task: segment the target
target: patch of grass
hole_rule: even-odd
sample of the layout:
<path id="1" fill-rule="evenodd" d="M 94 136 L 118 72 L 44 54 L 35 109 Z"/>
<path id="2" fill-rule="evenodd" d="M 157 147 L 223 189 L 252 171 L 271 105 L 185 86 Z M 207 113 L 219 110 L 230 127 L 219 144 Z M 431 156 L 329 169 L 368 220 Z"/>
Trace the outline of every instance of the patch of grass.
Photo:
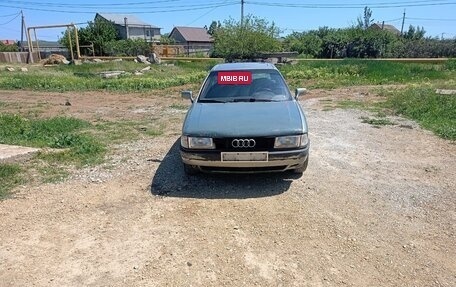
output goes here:
<path id="1" fill-rule="evenodd" d="M 104 156 L 106 152 L 106 148 L 105 145 L 93 137 L 88 135 L 80 135 L 73 141 L 71 141 L 69 148 L 62 151 L 56 152 L 45 152 L 39 153 L 38 158 L 45 160 L 51 163 L 69 163 L 78 166 L 93 165 L 102 162 Z"/>
<path id="2" fill-rule="evenodd" d="M 144 135 L 145 134 L 149 136 L 153 136 L 152 137 L 163 135 L 163 131 L 162 130 L 154 129 L 147 129 L 144 131 Z"/>
<path id="3" fill-rule="evenodd" d="M 349 59 L 340 61 L 302 61 L 295 65 L 284 65 L 279 68 L 289 83 L 291 87 L 300 86 L 311 88 L 333 88 L 350 85 L 369 85 L 425 83 L 436 82 L 446 83 L 452 79 L 456 78 L 456 71 L 453 67 L 455 64 L 451 61 L 440 64 L 422 63 L 405 63 L 386 61 Z"/>
<path id="4" fill-rule="evenodd" d="M 8 114 L 0 114 L 0 143 L 36 147 L 47 147 L 57 149 L 65 149 L 63 152 L 52 153 L 41 155 L 46 159 L 52 161 L 64 161 L 82 165 L 95 163 L 100 161 L 105 152 L 105 148 L 104 144 L 96 140 L 92 135 L 82 132 L 92 126 L 89 123 L 75 118 L 62 117 L 58 117 L 46 119 L 29 119 L 18 115 Z"/>
<path id="5" fill-rule="evenodd" d="M 137 129 L 138 123 L 131 121 L 123 121 L 119 122 L 109 121 L 98 121 L 94 126 L 95 130 L 93 132 L 95 133 L 96 137 L 101 139 L 101 140 L 110 144 L 114 144 L 119 143 L 127 139 L 133 140 L 136 139 L 138 134 Z"/>
<path id="6" fill-rule="evenodd" d="M 21 172 L 22 170 L 19 165 L 15 164 L 8 164 L 0 163 L 0 199 L 4 199 L 8 196 L 11 189 L 23 182 L 23 178 L 21 176 Z"/>
<path id="7" fill-rule="evenodd" d="M 0 71 L 0 89 L 16 90 L 17 89 L 51 91 L 86 91 L 103 90 L 125 92 L 145 91 L 153 89 L 160 89 L 194 83 L 199 83 L 203 80 L 207 73 L 208 68 L 212 67 L 216 62 L 203 63 L 178 61 L 171 66 L 159 65 L 150 65 L 151 69 L 140 76 L 132 75 L 135 71 L 140 70 L 146 66 L 143 64 L 135 63 L 131 61 L 123 61 L 121 62 L 107 62 L 96 64 L 90 63 L 86 63 L 82 65 L 61 65 L 53 67 L 43 67 L 32 69 L 27 73 Z M 99 74 L 100 72 L 118 70 L 127 72 L 127 74 L 115 79 L 103 79 Z"/>
<path id="8" fill-rule="evenodd" d="M 336 105 L 338 108 L 351 109 L 360 109 L 365 107 L 365 103 L 361 102 L 362 101 L 348 100 L 339 100 L 341 101 L 337 101 Z"/>
<path id="9" fill-rule="evenodd" d="M 362 121 L 362 123 L 365 123 L 376 126 L 393 125 L 395 125 L 395 123 L 386 118 L 375 118 L 365 117 L 361 117 Z"/>
<path id="10" fill-rule="evenodd" d="M 180 104 L 172 103 L 174 104 L 170 105 L 170 108 L 180 110 L 188 110 L 188 105 Z"/>
<path id="11" fill-rule="evenodd" d="M 452 71 L 456 71 L 456 59 L 449 59 L 445 64 L 445 68 L 448 70 Z"/>
<path id="12" fill-rule="evenodd" d="M 69 172 L 65 169 L 57 165 L 47 165 L 38 168 L 38 171 L 41 176 L 41 178 L 42 182 L 47 183 L 55 183 L 63 181 L 63 180 L 69 176 Z"/>
<path id="13" fill-rule="evenodd" d="M 63 117 L 58 117 L 47 119 L 31 119 L 23 117 L 19 115 L 9 114 L 0 114 L 0 143 L 21 145 L 37 147 L 68 147 L 62 141 L 69 141 L 71 137 L 77 137 L 71 133 L 89 126 L 90 124 L 79 119 Z M 61 146 L 63 144 L 66 146 Z"/>
<path id="14" fill-rule="evenodd" d="M 94 126 L 96 130 L 95 131 L 96 136 L 101 140 L 110 144 L 120 143 L 126 140 L 134 140 L 138 139 L 141 135 L 152 136 L 158 136 L 163 134 L 164 126 L 156 122 L 160 119 L 149 119 L 147 122 L 143 121 L 100 121 Z"/>
<path id="15" fill-rule="evenodd" d="M 417 121 L 425 128 L 430 130 L 445 139 L 456 140 L 456 97 L 453 95 L 444 95 L 436 94 L 434 89 L 428 88 L 408 88 L 410 89 L 395 91 L 390 93 L 384 106 L 392 110 L 396 113 Z"/>

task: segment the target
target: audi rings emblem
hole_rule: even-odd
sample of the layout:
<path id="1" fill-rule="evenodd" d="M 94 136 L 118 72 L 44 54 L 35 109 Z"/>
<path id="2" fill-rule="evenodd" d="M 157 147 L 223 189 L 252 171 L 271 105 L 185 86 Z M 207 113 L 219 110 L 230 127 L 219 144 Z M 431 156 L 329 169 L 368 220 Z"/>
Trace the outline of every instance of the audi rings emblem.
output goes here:
<path id="1" fill-rule="evenodd" d="M 251 148 L 255 147 L 256 143 L 254 139 L 233 139 L 231 143 L 233 148 Z"/>

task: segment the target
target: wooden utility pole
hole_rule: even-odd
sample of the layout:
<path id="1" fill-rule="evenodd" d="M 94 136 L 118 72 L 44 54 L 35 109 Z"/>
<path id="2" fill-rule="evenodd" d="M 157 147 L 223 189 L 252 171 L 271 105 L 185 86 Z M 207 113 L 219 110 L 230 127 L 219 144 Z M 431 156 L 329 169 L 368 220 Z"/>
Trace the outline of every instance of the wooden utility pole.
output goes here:
<path id="1" fill-rule="evenodd" d="M 241 0 L 241 26 L 243 25 L 244 15 L 244 0 Z"/>
<path id="2" fill-rule="evenodd" d="M 25 28 L 25 24 L 23 11 L 21 10 L 21 38 L 20 46 L 20 50 L 22 53 L 24 49 L 23 46 L 23 42 L 24 36 L 23 38 Z"/>
<path id="3" fill-rule="evenodd" d="M 401 31 L 401 35 L 403 35 L 403 31 L 405 19 L 406 12 L 405 14 L 405 9 L 404 9 L 402 22 Z"/>
<path id="4" fill-rule="evenodd" d="M 124 23 L 126 31 L 126 39 L 129 39 L 129 32 L 128 21 L 127 17 L 124 17 Z"/>

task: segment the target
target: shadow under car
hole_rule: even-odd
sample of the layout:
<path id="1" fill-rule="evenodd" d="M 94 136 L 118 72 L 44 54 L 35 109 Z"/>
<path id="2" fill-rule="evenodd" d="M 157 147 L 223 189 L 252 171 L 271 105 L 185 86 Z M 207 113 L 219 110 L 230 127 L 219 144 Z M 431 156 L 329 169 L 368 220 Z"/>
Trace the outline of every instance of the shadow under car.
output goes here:
<path id="1" fill-rule="evenodd" d="M 172 197 L 215 199 L 240 199 L 264 197 L 272 196 L 280 194 L 288 190 L 293 180 L 299 176 L 291 172 L 269 173 L 241 174 L 229 173 L 230 174 L 207 173 L 201 173 L 191 176 L 185 174 L 183 168 L 180 156 L 180 139 L 177 139 L 169 150 L 160 164 L 153 177 L 151 185 L 151 194 Z"/>

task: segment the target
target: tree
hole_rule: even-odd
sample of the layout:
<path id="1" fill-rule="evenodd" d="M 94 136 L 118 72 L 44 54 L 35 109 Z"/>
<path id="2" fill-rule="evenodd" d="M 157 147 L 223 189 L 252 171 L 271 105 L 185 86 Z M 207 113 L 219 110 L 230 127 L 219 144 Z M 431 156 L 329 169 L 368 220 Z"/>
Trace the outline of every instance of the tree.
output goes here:
<path id="1" fill-rule="evenodd" d="M 424 38 L 425 32 L 424 27 L 417 26 L 415 27 L 412 25 L 410 25 L 408 31 L 404 34 L 404 38 L 412 40 L 419 40 Z"/>
<path id="2" fill-rule="evenodd" d="M 170 38 L 170 33 L 163 33 L 165 34 L 161 35 L 160 40 L 160 44 L 167 45 L 172 45 L 176 43 L 175 39 L 174 38 Z"/>
<path id="3" fill-rule="evenodd" d="M 357 19 L 358 24 L 357 27 L 367 30 L 374 21 L 374 19 L 371 19 L 372 15 L 372 10 L 366 6 L 365 6 L 364 10 L 363 17 L 359 16 Z"/>
<path id="4" fill-rule="evenodd" d="M 17 52 L 18 50 L 18 45 L 6 45 L 1 42 L 0 43 L 0 52 Z"/>
<path id="5" fill-rule="evenodd" d="M 215 33 L 216 29 L 222 28 L 220 27 L 222 26 L 220 22 L 221 21 L 212 21 L 208 29 L 207 26 L 206 29 L 208 30 L 208 34 L 213 35 Z"/>
<path id="6" fill-rule="evenodd" d="M 124 40 L 116 40 L 105 43 L 104 47 L 104 51 L 107 55 L 112 56 L 129 56 L 146 55 L 146 56 L 150 54 L 151 50 L 150 44 L 142 39 L 128 39 Z"/>
<path id="7" fill-rule="evenodd" d="M 297 52 L 301 55 L 306 57 L 313 58 L 319 57 L 320 53 L 321 53 L 322 49 L 323 40 L 312 31 L 310 32 L 306 32 L 298 33 L 300 32 L 295 32 L 285 37 L 283 44 L 285 50 Z"/>
<path id="8" fill-rule="evenodd" d="M 244 19 L 243 24 L 232 19 L 224 21 L 224 24 L 219 28 L 215 29 L 213 36 L 214 40 L 214 48 L 212 56 L 223 57 L 228 60 L 239 59 L 251 59 L 259 56 L 264 52 L 268 52 L 279 51 L 281 48 L 281 44 L 278 39 L 280 31 L 278 27 L 273 23 L 270 24 L 267 20 L 248 15 Z"/>
<path id="9" fill-rule="evenodd" d="M 86 27 L 78 29 L 79 45 L 89 45 L 93 44 L 96 55 L 105 55 L 105 44 L 111 41 L 118 40 L 118 34 L 112 22 L 100 18 L 96 18 L 93 22 L 91 20 Z M 70 47 L 69 37 L 69 33 L 71 33 L 71 41 L 74 49 L 75 47 L 74 31 L 71 29 L 67 29 L 63 34 L 62 38 L 58 39 L 60 43 L 68 48 Z"/>

